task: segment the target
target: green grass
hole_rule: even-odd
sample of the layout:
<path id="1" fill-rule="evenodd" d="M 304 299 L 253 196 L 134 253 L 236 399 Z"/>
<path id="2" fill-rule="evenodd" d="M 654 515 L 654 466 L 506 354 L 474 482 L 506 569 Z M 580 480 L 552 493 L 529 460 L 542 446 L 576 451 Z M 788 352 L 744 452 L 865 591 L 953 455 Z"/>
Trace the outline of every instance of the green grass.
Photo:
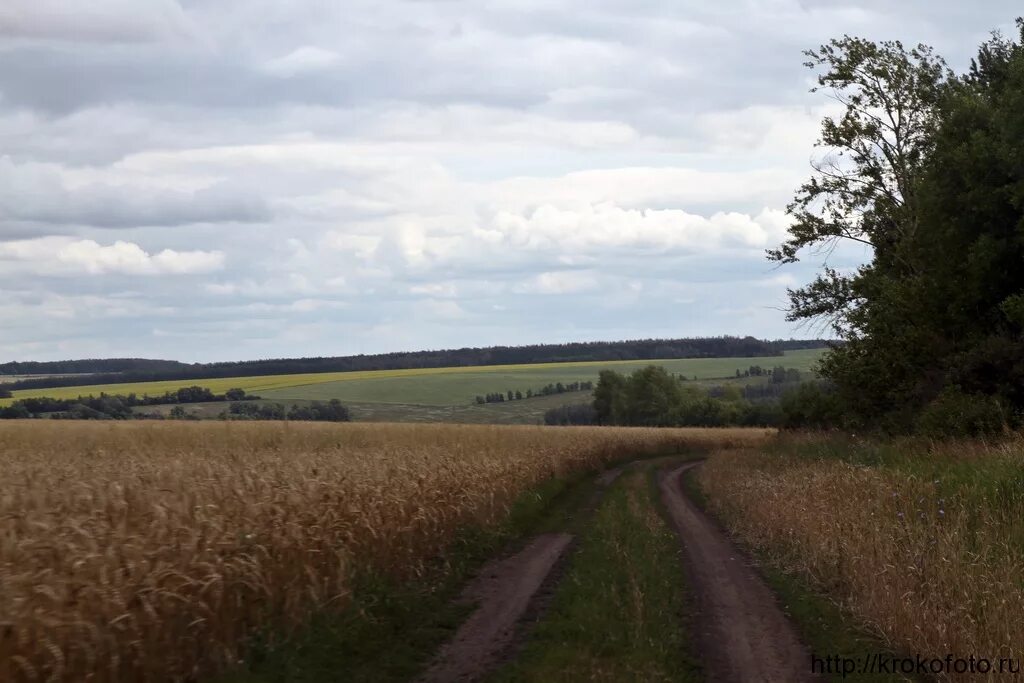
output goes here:
<path id="1" fill-rule="evenodd" d="M 583 404 L 593 402 L 592 392 L 580 391 L 500 403 L 445 406 L 385 403 L 346 402 L 355 421 L 405 422 L 448 422 L 490 424 L 537 424 L 542 422 L 544 413 L 550 409 L 572 404 Z"/>
<path id="2" fill-rule="evenodd" d="M 456 371 L 420 376 L 413 375 L 350 379 L 263 391 L 260 395 L 269 398 L 339 399 L 346 402 L 400 403 L 426 405 L 455 405 L 472 403 L 475 396 L 498 391 L 538 389 L 550 383 L 596 380 L 600 371 L 606 369 L 629 372 L 650 364 L 662 365 L 670 372 L 705 380 L 734 376 L 735 370 L 753 365 L 770 366 L 781 364 L 807 372 L 820 354 L 819 350 L 791 352 L 784 357 L 756 358 L 677 359 L 652 361 L 626 361 L 603 363 L 576 363 L 460 368 Z"/>
<path id="3" fill-rule="evenodd" d="M 345 402 L 354 420 L 361 422 L 409 422 L 432 423 L 443 422 L 477 424 L 537 424 L 542 422 L 544 413 L 549 409 L 566 405 L 588 403 L 592 401 L 591 391 L 578 391 L 500 403 L 448 406 L 384 403 Z M 212 419 L 228 409 L 228 402 L 205 402 L 182 405 L 186 412 L 202 419 Z M 169 415 L 174 404 L 137 407 L 136 413 Z M 312 401 L 297 399 L 262 399 L 253 403 L 281 403 L 287 408 L 293 405 L 308 405 Z"/>
<path id="4" fill-rule="evenodd" d="M 337 398 L 344 402 L 396 404 L 431 406 L 459 406 L 473 403 L 475 396 L 497 391 L 537 389 L 549 383 L 595 380 L 602 369 L 628 372 L 651 364 L 662 365 L 670 372 L 705 380 L 733 377 L 736 369 L 744 369 L 752 365 L 767 367 L 782 365 L 809 372 L 823 349 L 789 351 L 782 357 L 684 359 L 605 362 L 581 362 L 473 367 L 437 368 L 223 378 L 203 380 L 170 380 L 154 382 L 63 387 L 14 391 L 14 399 L 35 397 L 74 398 L 81 395 L 122 394 L 157 395 L 186 386 L 199 385 L 218 393 L 237 387 L 268 399 L 283 400 L 321 400 Z M 8 403 L 13 399 L 0 399 L 0 406 Z"/>
<path id="5" fill-rule="evenodd" d="M 524 681 L 548 682 L 569 681 L 701 681 L 700 668 L 693 657 L 687 631 L 687 598 L 678 540 L 660 514 L 654 502 L 657 498 L 652 479 L 654 464 L 629 470 L 613 485 L 583 532 L 578 550 L 557 589 L 549 612 L 533 631 L 520 658 L 495 673 L 494 680 L 505 683 Z"/>

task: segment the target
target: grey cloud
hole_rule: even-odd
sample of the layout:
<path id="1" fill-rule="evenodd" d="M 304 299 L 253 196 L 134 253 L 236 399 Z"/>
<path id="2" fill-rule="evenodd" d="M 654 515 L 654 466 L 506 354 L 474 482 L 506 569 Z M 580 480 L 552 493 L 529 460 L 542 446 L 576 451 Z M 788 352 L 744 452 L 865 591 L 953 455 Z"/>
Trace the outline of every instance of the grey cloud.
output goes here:
<path id="1" fill-rule="evenodd" d="M 822 100 L 809 94 L 800 51 L 841 33 L 928 42 L 961 66 L 992 27 L 1008 25 L 1019 11 L 1019 0 L 993 0 L 981 6 L 947 0 L 747 0 L 741 3 L 666 3 L 660 0 L 496 0 L 477 2 L 210 0 L 155 1 L 97 0 L 73 14 L 59 0 L 6 0 L 0 14 L 0 187 L 0 244 L 49 235 L 79 243 L 78 260 L 101 263 L 88 278 L 0 263 L 0 319 L 11 320 L 0 343 L 0 359 L 155 354 L 192 360 L 383 351 L 413 348 L 641 336 L 737 333 L 784 337 L 794 331 L 779 312 L 788 285 L 809 281 L 817 263 L 812 259 L 780 272 L 764 261 L 758 235 L 741 217 L 779 211 L 805 173 Z M 224 255 L 214 268 L 192 268 L 188 277 L 135 277 L 114 247 L 119 240 L 156 259 L 160 253 Z M 833 265 L 856 267 L 864 253 L 834 253 Z"/>
<path id="2" fill-rule="evenodd" d="M 10 39 L 26 39 L 33 40 L 136 43 L 187 37 L 194 33 L 189 21 L 180 5 L 174 0 L 150 0 L 143 4 L 130 0 L 92 0 L 75 8 L 75 12 L 69 12 L 67 4 L 59 0 L 6 0 L 0 8 L 0 35 Z"/>
<path id="3" fill-rule="evenodd" d="M 742 11 L 711 5 L 700 7 L 639 3 L 553 3 L 527 11 L 514 4 L 387 3 L 346 5 L 311 16 L 297 9 L 279 26 L 281 9 L 254 3 L 195 4 L 188 9 L 213 37 L 213 49 L 190 45 L 116 46 L 16 46 L 0 52 L 0 89 L 8 103 L 61 113 L 109 103 L 190 104 L 194 107 L 260 109 L 286 104 L 350 107 L 379 102 L 405 101 L 433 105 L 472 102 L 512 108 L 545 108 L 574 117 L 594 117 L 594 108 L 646 131 L 664 135 L 677 129 L 681 118 L 695 112 L 740 107 L 750 102 L 793 103 L 805 97 L 800 51 L 841 32 L 883 33 L 878 37 L 904 37 L 913 30 L 924 32 L 938 47 L 963 52 L 964 41 L 952 39 L 968 27 L 980 36 L 1019 10 L 1008 0 L 988 4 L 986 12 L 968 11 L 959 3 L 852 3 L 795 1 L 751 4 Z M 284 79 L 265 68 L 304 49 L 337 55 L 337 62 Z M 587 87 L 643 93 L 611 103 L 606 97 L 582 98 L 574 105 L 552 104 L 550 96 L 562 89 Z M 244 29 L 253 33 L 248 41 L 237 37 Z"/>
<path id="4" fill-rule="evenodd" d="M 25 233 L 31 224 L 45 224 L 44 234 L 53 234 L 74 226 L 89 226 L 105 228 L 131 228 L 143 226 L 171 226 L 193 223 L 251 222 L 268 220 L 272 215 L 266 202 L 260 197 L 226 183 L 220 183 L 190 192 L 95 183 L 70 188 L 51 167 L 30 164 L 20 166 L 0 157 L 0 238 Z"/>

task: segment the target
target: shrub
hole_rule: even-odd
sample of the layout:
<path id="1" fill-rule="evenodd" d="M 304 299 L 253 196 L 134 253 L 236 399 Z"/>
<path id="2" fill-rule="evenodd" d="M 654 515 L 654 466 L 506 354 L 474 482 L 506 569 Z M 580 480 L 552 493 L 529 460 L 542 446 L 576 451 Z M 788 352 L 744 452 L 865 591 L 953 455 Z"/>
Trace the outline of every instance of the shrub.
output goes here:
<path id="1" fill-rule="evenodd" d="M 801 428 L 835 428 L 843 423 L 843 412 L 838 398 L 834 393 L 830 385 L 822 382 L 807 382 L 783 394 L 781 401 L 782 416 L 781 421 L 782 428 L 794 429 Z"/>
<path id="2" fill-rule="evenodd" d="M 592 425 L 597 424 L 598 418 L 597 412 L 591 404 L 575 404 L 573 405 L 566 405 L 547 410 L 544 415 L 544 424 L 549 425 Z"/>
<path id="3" fill-rule="evenodd" d="M 923 409 L 917 420 L 917 429 L 922 435 L 938 438 L 982 436 L 998 433 L 1005 429 L 1006 423 L 1004 411 L 996 398 L 979 394 L 967 394 L 955 387 L 949 387 Z"/>

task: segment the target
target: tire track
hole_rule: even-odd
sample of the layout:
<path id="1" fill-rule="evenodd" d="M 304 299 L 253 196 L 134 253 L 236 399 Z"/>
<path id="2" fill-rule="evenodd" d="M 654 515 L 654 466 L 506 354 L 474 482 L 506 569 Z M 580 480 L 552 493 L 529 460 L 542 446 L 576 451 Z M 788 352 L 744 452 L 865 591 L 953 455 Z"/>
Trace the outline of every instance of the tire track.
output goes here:
<path id="1" fill-rule="evenodd" d="M 460 627 L 453 638 L 441 648 L 424 674 L 417 679 L 418 683 L 460 683 L 480 680 L 516 653 L 531 623 L 535 623 L 543 616 L 568 560 L 575 548 L 575 537 L 568 532 L 541 534 L 535 537 L 519 552 L 487 563 L 477 576 L 464 589 L 459 601 L 477 604 L 477 608 Z M 577 519 L 575 526 L 588 519 L 600 502 L 607 489 L 633 462 L 602 471 L 594 480 L 595 488 L 587 501 L 573 514 Z"/>
<path id="2" fill-rule="evenodd" d="M 692 621 L 708 680 L 726 683 L 819 681 L 810 671 L 810 655 L 801 643 L 796 631 L 780 609 L 773 593 L 723 533 L 683 492 L 681 476 L 700 462 L 684 464 L 660 475 L 659 487 L 665 507 L 683 545 L 688 574 L 699 612 Z"/>

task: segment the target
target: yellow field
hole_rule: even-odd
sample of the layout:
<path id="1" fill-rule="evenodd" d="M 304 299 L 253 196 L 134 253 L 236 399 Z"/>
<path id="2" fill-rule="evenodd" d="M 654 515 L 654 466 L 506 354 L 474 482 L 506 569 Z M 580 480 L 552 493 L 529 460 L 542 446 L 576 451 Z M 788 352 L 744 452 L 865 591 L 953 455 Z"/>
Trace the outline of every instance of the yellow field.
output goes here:
<path id="1" fill-rule="evenodd" d="M 363 569 L 397 577 L 415 574 L 465 527 L 496 523 L 519 494 L 549 477 L 598 468 L 613 459 L 698 447 L 752 445 L 766 438 L 768 430 L 565 428 L 434 425 L 9 421 L 0 425 L 0 681 L 69 681 L 196 680 L 227 667 L 246 655 L 242 644 L 256 633 L 281 634 L 304 623 L 315 609 L 345 609 L 354 570 Z"/>
<path id="2" fill-rule="evenodd" d="M 0 405 L 7 405 L 14 399 L 44 397 L 59 398 L 73 398 L 103 393 L 116 394 L 158 395 L 184 387 L 196 385 L 207 388 L 216 393 L 221 393 L 232 388 L 241 388 L 251 393 L 331 382 L 435 375 L 479 371 L 479 367 L 458 367 L 454 368 L 431 368 L 275 375 L 209 379 L 169 380 L 146 382 L 33 389 L 15 391 L 13 399 L 0 399 Z M 523 366 L 487 366 L 496 369 L 509 369 Z M 530 367 L 549 367 L 564 364 L 537 364 Z"/>

